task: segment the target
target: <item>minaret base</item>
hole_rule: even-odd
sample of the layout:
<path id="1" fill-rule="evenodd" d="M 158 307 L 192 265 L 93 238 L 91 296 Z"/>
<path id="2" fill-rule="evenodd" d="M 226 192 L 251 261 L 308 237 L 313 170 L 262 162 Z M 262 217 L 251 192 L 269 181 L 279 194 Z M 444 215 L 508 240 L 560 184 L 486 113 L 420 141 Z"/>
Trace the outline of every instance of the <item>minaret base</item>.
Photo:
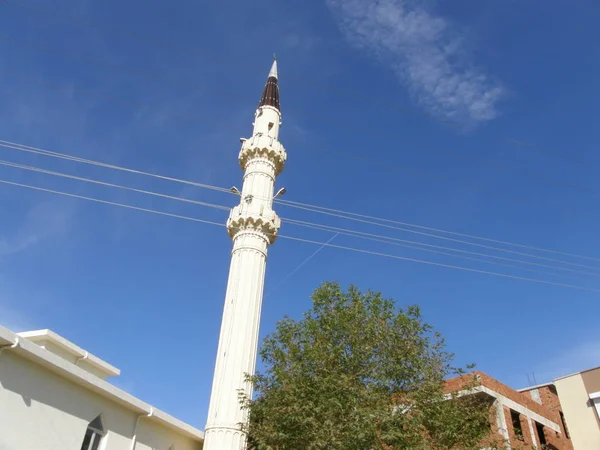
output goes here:
<path id="1" fill-rule="evenodd" d="M 204 448 L 210 447 L 211 449 L 220 450 L 246 450 L 246 435 L 240 429 L 239 425 L 232 425 L 230 426 L 221 426 L 208 429 L 205 430 L 205 435 Z"/>

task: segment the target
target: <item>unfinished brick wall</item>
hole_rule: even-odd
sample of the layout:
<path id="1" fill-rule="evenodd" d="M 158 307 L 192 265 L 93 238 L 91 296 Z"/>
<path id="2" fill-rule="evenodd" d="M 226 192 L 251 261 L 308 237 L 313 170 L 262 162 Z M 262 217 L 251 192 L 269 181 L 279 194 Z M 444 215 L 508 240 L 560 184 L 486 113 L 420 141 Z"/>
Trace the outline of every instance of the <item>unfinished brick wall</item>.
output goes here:
<path id="1" fill-rule="evenodd" d="M 573 450 L 571 441 L 567 437 L 560 416 L 561 409 L 559 400 L 553 385 L 539 388 L 540 396 L 542 401 L 541 405 L 532 399 L 529 391 L 519 392 L 511 388 L 481 372 L 477 371 L 471 374 L 447 380 L 445 389 L 447 393 L 461 391 L 471 383 L 475 374 L 481 385 L 559 425 L 562 433 L 556 432 L 544 426 L 544 435 L 548 449 L 565 450 Z M 527 450 L 535 448 L 534 443 L 538 443 L 538 449 L 540 441 L 534 420 L 532 422 L 533 432 L 536 440 L 532 437 L 528 418 L 521 413 L 519 417 L 522 433 L 522 439 L 516 436 L 512 424 L 510 409 L 505 406 L 503 407 L 509 440 L 512 449 Z M 496 425 L 496 417 L 491 415 L 490 417 L 492 429 L 496 438 L 502 438 Z"/>
<path id="2" fill-rule="evenodd" d="M 552 430 L 545 428 L 544 433 L 546 440 L 548 444 L 556 446 L 557 448 L 572 449 L 572 444 L 565 429 L 561 416 L 562 410 L 557 392 L 555 386 L 551 384 L 537 388 L 542 402 L 542 406 L 547 410 L 550 416 L 549 419 L 556 423 L 560 426 L 561 433 L 557 433 Z M 524 395 L 530 397 L 530 391 L 529 390 L 521 392 Z M 559 442 L 563 446 L 559 448 Z"/>

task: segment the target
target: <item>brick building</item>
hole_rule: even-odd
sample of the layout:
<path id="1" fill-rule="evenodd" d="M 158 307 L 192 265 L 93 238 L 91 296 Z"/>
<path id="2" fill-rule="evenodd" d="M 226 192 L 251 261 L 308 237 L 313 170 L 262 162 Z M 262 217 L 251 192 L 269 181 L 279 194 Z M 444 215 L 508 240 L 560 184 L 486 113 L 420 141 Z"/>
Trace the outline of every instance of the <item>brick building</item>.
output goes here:
<path id="1" fill-rule="evenodd" d="M 493 434 L 505 449 L 524 449 L 573 450 L 573 446 L 568 432 L 565 428 L 564 417 L 555 386 L 551 384 L 542 386 L 533 387 L 520 392 L 509 387 L 482 372 L 475 372 L 480 385 L 469 392 L 473 395 L 483 396 L 491 402 L 490 415 L 490 424 Z M 447 392 L 460 392 L 473 380 L 469 375 L 448 380 L 446 387 Z"/>
<path id="2" fill-rule="evenodd" d="M 552 405 L 547 392 L 551 392 L 556 398 L 556 392 L 560 400 L 559 415 L 565 421 L 575 450 L 600 449 L 600 367 L 591 369 L 555 379 L 552 383 L 521 390 L 521 392 L 530 394 L 534 398 L 541 397 L 542 403 Z"/>

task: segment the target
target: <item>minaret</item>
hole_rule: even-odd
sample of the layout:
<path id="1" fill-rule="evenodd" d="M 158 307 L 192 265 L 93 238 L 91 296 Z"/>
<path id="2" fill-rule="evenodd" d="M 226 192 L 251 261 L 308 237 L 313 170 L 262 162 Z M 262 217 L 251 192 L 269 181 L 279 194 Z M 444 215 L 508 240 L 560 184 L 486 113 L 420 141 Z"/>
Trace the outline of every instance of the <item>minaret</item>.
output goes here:
<path id="1" fill-rule="evenodd" d="M 251 395 L 251 386 L 245 382 L 245 374 L 254 374 L 257 354 L 259 327 L 268 247 L 275 241 L 280 224 L 280 220 L 272 208 L 273 204 L 275 179 L 282 170 L 286 159 L 286 152 L 278 140 L 281 117 L 280 111 L 277 64 L 274 60 L 255 116 L 252 138 L 242 140 L 239 161 L 244 173 L 240 204 L 232 209 L 227 224 L 228 232 L 233 241 L 233 246 L 209 409 L 205 435 L 204 450 L 237 450 L 246 448 L 246 438 L 239 425 L 246 422 L 247 414 L 240 408 L 239 389 Z"/>

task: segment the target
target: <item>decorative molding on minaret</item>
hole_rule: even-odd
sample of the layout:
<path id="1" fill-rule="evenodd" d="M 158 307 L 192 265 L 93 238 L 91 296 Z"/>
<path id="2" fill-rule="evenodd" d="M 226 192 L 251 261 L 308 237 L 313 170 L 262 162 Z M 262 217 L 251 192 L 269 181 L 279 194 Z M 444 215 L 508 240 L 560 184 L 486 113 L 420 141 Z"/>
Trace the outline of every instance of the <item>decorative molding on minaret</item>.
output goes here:
<path id="1" fill-rule="evenodd" d="M 238 159 L 244 174 L 240 203 L 231 210 L 227 225 L 228 232 L 233 241 L 233 247 L 215 368 L 203 450 L 242 450 L 246 448 L 246 437 L 239 426 L 247 421 L 247 413 L 240 408 L 239 395 L 240 390 L 251 396 L 252 390 L 251 385 L 245 381 L 245 374 L 254 374 L 257 354 L 259 329 L 268 247 L 275 242 L 281 221 L 273 209 L 275 179 L 283 169 L 287 156 L 284 148 L 278 140 L 281 121 L 277 67 L 276 59 L 272 66 L 255 116 L 253 134 L 250 139 L 243 139 Z"/>
<path id="2" fill-rule="evenodd" d="M 260 135 L 255 135 L 250 140 L 246 140 L 243 144 L 238 158 L 243 171 L 246 170 L 248 163 L 258 158 L 264 159 L 265 163 L 274 165 L 275 175 L 278 175 L 283 169 L 285 162 L 287 156 L 283 146 L 274 138 L 270 136 Z"/>

